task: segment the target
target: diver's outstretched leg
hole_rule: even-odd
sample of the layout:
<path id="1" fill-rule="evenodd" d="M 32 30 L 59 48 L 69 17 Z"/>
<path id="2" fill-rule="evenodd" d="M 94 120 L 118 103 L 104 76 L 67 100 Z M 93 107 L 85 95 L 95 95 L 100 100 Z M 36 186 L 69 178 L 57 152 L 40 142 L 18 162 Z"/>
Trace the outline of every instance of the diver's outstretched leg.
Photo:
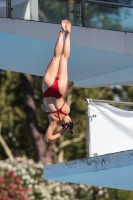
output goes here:
<path id="1" fill-rule="evenodd" d="M 68 75 L 67 66 L 68 60 L 70 53 L 70 37 L 71 27 L 71 23 L 68 21 L 67 20 L 66 27 L 66 31 L 65 40 L 63 48 L 63 51 L 61 56 L 59 65 L 58 74 L 57 76 L 59 80 L 58 82 L 59 86 L 60 93 L 63 95 L 65 92 L 67 88 L 68 80 Z"/>
<path id="2" fill-rule="evenodd" d="M 57 78 L 58 71 L 61 55 L 63 50 L 64 40 L 64 34 L 66 30 L 66 20 L 63 20 L 61 23 L 61 29 L 56 43 L 54 51 L 54 54 L 51 61 L 50 62 L 48 66 L 45 75 L 44 73 L 43 85 L 42 83 L 43 91 L 45 87 L 49 87 L 54 81 L 56 77 Z"/>

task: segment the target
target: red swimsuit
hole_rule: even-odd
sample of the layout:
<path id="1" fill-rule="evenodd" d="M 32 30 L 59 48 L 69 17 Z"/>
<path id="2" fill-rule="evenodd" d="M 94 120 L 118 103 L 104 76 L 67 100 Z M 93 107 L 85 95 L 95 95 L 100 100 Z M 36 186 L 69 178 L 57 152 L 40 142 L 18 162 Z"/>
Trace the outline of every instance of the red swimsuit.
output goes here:
<path id="1" fill-rule="evenodd" d="M 59 98 L 63 97 L 62 96 L 60 93 L 58 85 L 58 81 L 56 78 L 54 82 L 44 93 L 43 91 L 43 98 L 52 97 Z M 65 102 L 64 102 L 61 108 L 55 111 L 51 112 L 46 112 L 47 114 L 56 113 L 58 116 L 60 122 L 60 114 L 68 115 L 66 113 L 62 112 L 62 109 L 65 104 Z"/>
<path id="2" fill-rule="evenodd" d="M 60 93 L 58 85 L 58 81 L 56 78 L 54 82 L 43 94 L 44 99 L 45 98 L 50 97 L 61 98 L 62 96 Z"/>

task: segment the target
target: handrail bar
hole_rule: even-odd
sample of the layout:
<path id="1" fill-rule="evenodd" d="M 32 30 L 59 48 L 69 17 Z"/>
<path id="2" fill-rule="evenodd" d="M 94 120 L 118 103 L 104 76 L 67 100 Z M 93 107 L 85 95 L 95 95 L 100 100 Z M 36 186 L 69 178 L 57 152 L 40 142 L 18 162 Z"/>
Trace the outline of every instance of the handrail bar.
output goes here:
<path id="1" fill-rule="evenodd" d="M 133 103 L 131 102 L 125 102 L 119 101 L 121 102 L 117 101 L 104 100 L 94 99 L 90 99 L 86 98 L 85 101 L 90 101 L 96 103 L 104 103 L 113 104 L 117 104 L 124 105 L 133 106 Z"/>
<path id="2" fill-rule="evenodd" d="M 122 7 L 133 8 L 133 5 L 129 5 L 116 3 L 108 2 L 101 1 L 91 0 L 86 0 L 84 1 L 90 3 L 88 2 L 98 4 L 104 4 L 108 6 L 113 6 Z"/>

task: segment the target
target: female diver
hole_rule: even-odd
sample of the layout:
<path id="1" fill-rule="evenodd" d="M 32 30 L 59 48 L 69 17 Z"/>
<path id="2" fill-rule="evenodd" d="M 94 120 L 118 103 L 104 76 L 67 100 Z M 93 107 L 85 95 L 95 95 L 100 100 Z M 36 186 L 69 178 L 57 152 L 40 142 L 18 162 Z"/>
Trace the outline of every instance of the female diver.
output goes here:
<path id="1" fill-rule="evenodd" d="M 61 29 L 55 46 L 54 53 L 52 59 L 48 65 L 46 72 L 45 72 L 42 84 L 43 96 L 43 104 L 41 104 L 42 110 L 45 111 L 48 116 L 49 120 L 49 125 L 45 135 L 47 143 L 48 142 L 56 139 L 68 132 L 68 130 L 62 129 L 57 133 L 55 135 L 55 131 L 56 129 L 58 124 L 64 124 L 70 122 L 72 126 L 71 118 L 69 116 L 70 109 L 69 107 L 63 99 L 62 95 L 63 96 L 67 88 L 68 81 L 67 64 L 70 53 L 70 40 L 71 24 L 68 20 L 63 20 L 61 23 Z"/>

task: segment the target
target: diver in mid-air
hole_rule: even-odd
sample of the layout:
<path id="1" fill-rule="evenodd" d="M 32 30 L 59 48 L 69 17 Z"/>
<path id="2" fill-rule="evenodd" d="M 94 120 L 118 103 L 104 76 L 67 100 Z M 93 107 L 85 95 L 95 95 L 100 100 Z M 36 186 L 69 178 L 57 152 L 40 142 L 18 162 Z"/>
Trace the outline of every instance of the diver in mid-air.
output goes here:
<path id="1" fill-rule="evenodd" d="M 54 140 L 69 132 L 73 134 L 77 132 L 75 132 L 71 131 L 74 125 L 70 117 L 69 116 L 70 109 L 62 97 L 66 91 L 68 82 L 68 75 L 67 66 L 68 60 L 70 53 L 70 41 L 71 23 L 67 20 L 63 20 L 61 23 L 61 29 L 55 46 L 54 53 L 52 59 L 48 65 L 46 72 L 45 72 L 42 84 L 43 96 L 43 104 L 41 104 L 42 110 L 45 111 L 48 116 L 49 120 L 49 125 L 46 132 L 45 137 L 47 142 Z M 58 133 L 54 133 L 59 123 L 62 127 L 61 129 Z"/>

